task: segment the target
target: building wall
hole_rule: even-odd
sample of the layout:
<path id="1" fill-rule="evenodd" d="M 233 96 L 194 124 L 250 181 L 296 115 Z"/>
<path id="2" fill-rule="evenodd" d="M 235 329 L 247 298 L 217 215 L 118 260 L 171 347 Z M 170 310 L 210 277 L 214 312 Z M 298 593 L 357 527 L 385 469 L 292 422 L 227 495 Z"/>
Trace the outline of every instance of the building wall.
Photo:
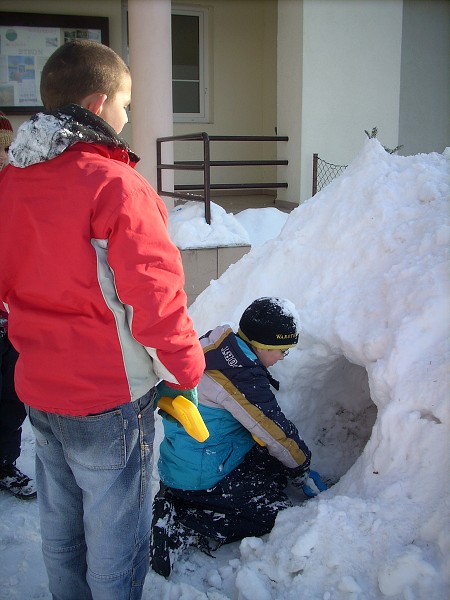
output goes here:
<path id="1" fill-rule="evenodd" d="M 283 201 L 298 204 L 300 200 L 301 163 L 302 111 L 303 49 L 303 2 L 294 0 L 279 0 L 278 7 L 277 69 L 277 115 L 278 133 L 289 137 L 288 143 L 280 148 L 279 159 L 286 159 L 290 162 L 287 167 L 278 167 L 278 181 L 288 181 L 288 188 L 278 191 L 278 198 Z"/>
<path id="2" fill-rule="evenodd" d="M 178 134 L 205 131 L 210 134 L 241 135 L 274 135 L 276 124 L 276 67 L 277 0 L 241 0 L 237 2 L 226 0 L 195 0 L 194 4 L 206 6 L 210 9 L 210 78 L 211 116 L 210 123 L 194 123 L 174 124 L 173 134 Z M 108 16 L 110 27 L 110 46 L 123 56 L 122 23 L 122 0 L 40 0 L 0 0 L 0 11 L 29 12 Z M 236 146 L 226 143 L 217 143 L 212 146 L 213 158 L 218 160 L 235 159 L 257 159 L 276 158 L 277 146 L 271 143 L 244 143 Z M 272 167 L 221 168 L 213 171 L 214 182 L 257 181 L 276 181 L 276 169 Z M 174 158 L 201 158 L 201 143 L 183 143 L 175 147 L 181 151 Z M 141 143 L 139 150 L 142 160 L 140 164 L 154 163 L 153 152 L 146 152 Z M 132 143 L 131 129 L 137 127 L 135 122 L 124 127 L 122 135 L 128 142 Z M 26 119 L 25 115 L 11 118 L 15 130 Z M 199 174 L 183 173 L 183 181 L 199 180 Z M 143 9 L 148 0 L 142 0 Z M 168 131 L 162 135 L 171 135 L 172 131 Z M 151 91 L 152 81 L 147 87 Z"/>
<path id="3" fill-rule="evenodd" d="M 420 153 L 441 152 L 450 144 L 450 3 L 446 0 L 433 0 L 425 2 L 414 0 L 404 0 L 403 19 L 402 66 L 401 77 L 399 143 L 403 145 L 398 154 L 408 155 Z"/>
<path id="4" fill-rule="evenodd" d="M 327 161 L 337 164 L 347 164 L 356 156 L 365 140 L 364 130 L 378 126 L 378 137 L 385 146 L 405 145 L 400 153 L 440 151 L 450 143 L 450 101 L 449 2 L 443 0 L 194 0 L 196 4 L 210 7 L 210 65 L 211 123 L 174 124 L 174 134 L 206 131 L 210 134 L 241 135 L 273 135 L 277 126 L 278 134 L 290 136 L 288 144 L 242 144 L 237 147 L 218 142 L 213 145 L 213 159 L 277 158 L 288 158 L 289 166 L 279 168 L 276 175 L 273 168 L 219 169 L 213 171 L 213 182 L 272 180 L 288 181 L 290 188 L 277 192 L 280 199 L 295 204 L 310 197 L 312 177 L 312 154 L 316 152 Z M 119 54 L 123 52 L 122 29 L 122 0 L 0 0 L 0 11 L 30 12 L 108 16 L 110 24 L 110 44 Z M 176 148 L 175 158 L 200 158 L 201 145 L 185 143 L 181 154 Z M 11 120 L 15 129 L 26 117 L 12 115 Z M 122 135 L 131 142 L 131 125 L 127 125 Z M 141 151 L 143 161 L 149 158 Z"/>
<path id="5" fill-rule="evenodd" d="M 366 0 L 359 2 L 352 0 L 303 0 L 303 59 L 301 113 L 301 187 L 300 198 L 294 196 L 293 201 L 303 201 L 311 196 L 312 170 L 312 154 L 317 153 L 327 161 L 336 164 L 348 164 L 359 151 L 366 138 L 364 131 L 378 126 L 378 137 L 384 145 L 392 148 L 398 144 L 399 132 L 401 48 L 402 32 L 402 0 Z"/>
<path id="6" fill-rule="evenodd" d="M 193 4 L 210 7 L 210 76 L 211 114 L 209 123 L 174 123 L 174 135 L 205 131 L 210 135 L 275 135 L 276 119 L 276 68 L 277 0 L 241 0 L 237 1 L 223 0 L 197 0 Z M 215 160 L 276 158 L 276 145 L 269 143 L 244 143 L 237 146 L 227 142 L 214 142 L 212 146 L 212 156 Z M 218 182 L 235 182 L 237 177 L 245 181 L 269 180 L 277 175 L 274 168 L 245 168 L 245 172 L 221 167 L 213 171 L 213 181 Z M 201 157 L 201 142 L 176 144 L 175 159 L 187 158 L 196 159 Z M 184 182 L 200 177 L 183 173 Z"/>

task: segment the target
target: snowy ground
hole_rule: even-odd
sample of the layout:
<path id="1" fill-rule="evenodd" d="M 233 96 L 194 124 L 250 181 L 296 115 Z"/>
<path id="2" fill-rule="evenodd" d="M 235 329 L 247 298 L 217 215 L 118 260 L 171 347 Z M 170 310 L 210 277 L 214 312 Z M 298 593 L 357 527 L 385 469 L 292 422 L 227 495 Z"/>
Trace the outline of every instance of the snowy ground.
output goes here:
<path id="1" fill-rule="evenodd" d="M 144 600 L 299 600 L 442 600 L 450 596 L 450 537 L 449 334 L 450 296 L 448 251 L 450 238 L 449 207 L 449 159 L 438 154 L 403 157 L 386 154 L 376 139 L 368 140 L 347 170 L 324 190 L 277 223 L 279 237 L 262 240 L 197 298 L 190 311 L 199 334 L 225 321 L 235 326 L 244 308 L 257 296 L 272 295 L 288 298 L 295 304 L 304 328 L 297 348 L 272 371 L 282 384 L 278 398 L 287 416 L 294 421 L 313 451 L 313 468 L 337 484 L 320 496 L 281 513 L 271 534 L 261 539 L 250 538 L 223 548 L 212 558 L 193 550 L 179 561 L 168 581 L 150 572 L 146 580 Z M 49 599 L 41 554 L 36 502 L 24 503 L 2 493 L 0 497 L 0 599 Z M 232 218 L 213 205 L 213 224 L 199 236 L 205 243 L 227 243 L 228 231 L 253 238 L 252 223 L 260 235 L 265 229 L 264 209 Z M 33 440 L 27 423 L 19 466 L 29 473 L 33 472 Z M 191 235 L 188 227 L 177 243 L 185 248 Z M 183 211 L 197 210 L 188 204 Z M 157 442 L 162 435 L 158 423 Z"/>

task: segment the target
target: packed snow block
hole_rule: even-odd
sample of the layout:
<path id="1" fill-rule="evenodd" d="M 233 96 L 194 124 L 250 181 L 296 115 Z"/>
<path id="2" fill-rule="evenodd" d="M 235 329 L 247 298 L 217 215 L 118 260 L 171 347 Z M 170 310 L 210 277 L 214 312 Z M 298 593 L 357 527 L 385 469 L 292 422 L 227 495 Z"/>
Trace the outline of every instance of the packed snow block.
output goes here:
<path id="1" fill-rule="evenodd" d="M 180 250 L 184 267 L 186 283 L 185 288 L 188 298 L 188 305 L 192 304 L 199 294 L 227 270 L 230 265 L 235 263 L 251 249 L 250 239 L 247 231 L 232 214 L 227 213 L 221 206 L 211 203 L 211 225 L 206 222 L 204 214 L 204 207 L 202 203 L 191 201 L 176 207 L 170 212 L 168 224 L 169 234 L 173 242 Z"/>
<path id="2" fill-rule="evenodd" d="M 243 246 L 217 247 L 217 277 L 220 277 L 228 268 L 231 265 L 238 262 L 244 255 L 250 251 L 251 247 L 252 246 L 248 245 Z"/>
<path id="3" fill-rule="evenodd" d="M 180 250 L 185 274 L 185 289 L 188 299 L 188 305 L 192 304 L 197 297 L 209 284 L 211 280 L 217 277 L 217 249 L 213 248 L 195 249 Z"/>
<path id="4" fill-rule="evenodd" d="M 192 304 L 200 293 L 208 287 L 212 280 L 218 279 L 228 268 L 232 264 L 237 263 L 251 248 L 250 244 L 242 246 L 222 247 L 189 249 L 180 250 L 185 274 L 185 290 L 188 297 L 188 306 Z"/>

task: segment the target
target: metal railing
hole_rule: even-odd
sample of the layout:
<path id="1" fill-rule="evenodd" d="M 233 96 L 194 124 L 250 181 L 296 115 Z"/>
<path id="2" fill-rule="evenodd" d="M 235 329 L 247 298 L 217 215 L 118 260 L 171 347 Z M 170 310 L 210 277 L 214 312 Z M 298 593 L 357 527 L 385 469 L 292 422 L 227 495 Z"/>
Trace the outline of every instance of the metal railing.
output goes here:
<path id="1" fill-rule="evenodd" d="M 280 188 L 287 188 L 288 184 L 284 182 L 230 183 L 211 183 L 211 167 L 269 166 L 288 165 L 288 160 L 211 160 L 211 142 L 287 142 L 289 138 L 285 136 L 233 136 L 209 135 L 205 132 L 157 138 L 157 190 L 158 194 L 180 199 L 205 202 L 205 219 L 207 223 L 211 224 L 211 190 L 273 189 Z M 162 144 L 168 142 L 177 142 L 180 141 L 198 141 L 203 143 L 203 160 L 188 160 L 176 161 L 172 164 L 162 163 Z M 194 171 L 201 171 L 203 175 L 203 184 L 174 184 L 174 191 L 163 190 L 162 175 L 163 170 Z M 187 193 L 198 190 L 202 190 L 202 194 Z"/>
<path id="2" fill-rule="evenodd" d="M 312 196 L 313 196 L 332 181 L 333 179 L 337 177 L 346 169 L 348 165 L 336 165 L 325 161 L 318 156 L 318 154 L 313 154 L 313 166 L 312 189 Z"/>

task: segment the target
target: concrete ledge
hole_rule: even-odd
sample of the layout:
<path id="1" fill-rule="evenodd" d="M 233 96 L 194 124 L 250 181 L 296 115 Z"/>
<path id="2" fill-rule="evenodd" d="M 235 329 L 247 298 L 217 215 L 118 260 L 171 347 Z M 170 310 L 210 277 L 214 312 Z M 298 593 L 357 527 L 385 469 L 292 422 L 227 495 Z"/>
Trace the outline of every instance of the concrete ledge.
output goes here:
<path id="1" fill-rule="evenodd" d="M 227 270 L 230 265 L 235 263 L 251 249 L 250 245 L 238 246 L 207 248 L 180 250 L 186 279 L 185 290 L 188 297 L 188 306 L 192 304 L 200 293 L 209 286 L 211 280 L 217 279 Z"/>

